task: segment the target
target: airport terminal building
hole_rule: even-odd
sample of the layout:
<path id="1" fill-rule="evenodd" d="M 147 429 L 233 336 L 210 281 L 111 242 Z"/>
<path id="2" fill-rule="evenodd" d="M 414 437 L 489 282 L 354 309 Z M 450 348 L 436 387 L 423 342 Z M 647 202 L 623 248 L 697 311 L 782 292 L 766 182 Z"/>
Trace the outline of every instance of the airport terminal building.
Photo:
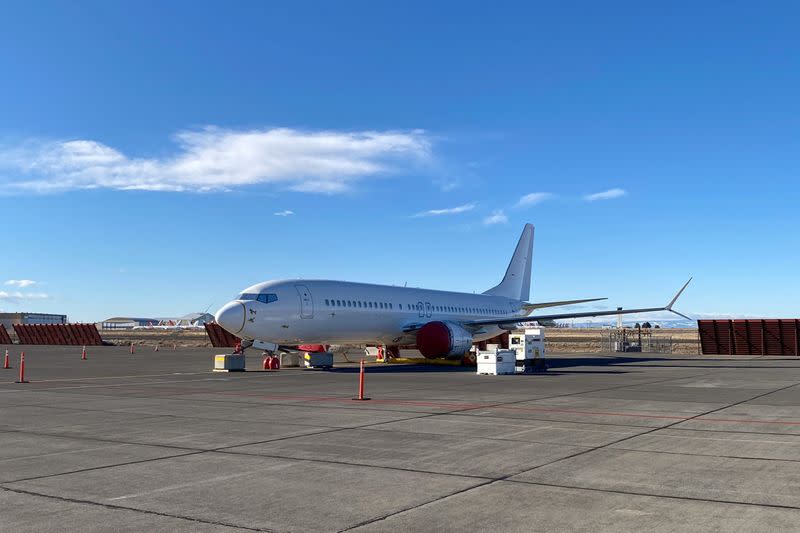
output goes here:
<path id="1" fill-rule="evenodd" d="M 0 324 L 10 330 L 16 324 L 28 325 L 29 324 L 67 324 L 67 316 L 59 314 L 33 313 L 21 312 L 14 313 L 0 313 Z"/>

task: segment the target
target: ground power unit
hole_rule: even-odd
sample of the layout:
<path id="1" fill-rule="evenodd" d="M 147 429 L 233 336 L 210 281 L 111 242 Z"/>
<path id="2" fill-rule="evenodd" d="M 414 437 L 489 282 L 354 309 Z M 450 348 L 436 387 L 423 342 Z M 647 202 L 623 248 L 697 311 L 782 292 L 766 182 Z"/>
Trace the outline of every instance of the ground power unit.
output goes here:
<path id="1" fill-rule="evenodd" d="M 529 328 L 522 331 L 514 332 L 509 335 L 509 347 L 514 350 L 516 355 L 515 368 L 515 373 L 532 373 L 542 371 L 546 369 L 545 360 L 545 335 L 544 328 Z"/>

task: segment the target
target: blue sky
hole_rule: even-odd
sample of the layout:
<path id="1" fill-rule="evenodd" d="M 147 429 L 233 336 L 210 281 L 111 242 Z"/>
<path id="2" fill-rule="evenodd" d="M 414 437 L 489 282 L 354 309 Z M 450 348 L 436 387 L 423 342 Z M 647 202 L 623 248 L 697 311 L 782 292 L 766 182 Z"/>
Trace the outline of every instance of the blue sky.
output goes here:
<path id="1" fill-rule="evenodd" d="M 94 321 L 113 315 L 169 316 L 219 306 L 245 286 L 267 279 L 293 277 L 346 279 L 468 291 L 484 291 L 501 277 L 524 222 L 536 224 L 533 300 L 609 296 L 608 306 L 661 304 L 691 273 L 696 279 L 678 306 L 688 313 L 798 317 L 798 154 L 800 150 L 800 45 L 795 24 L 800 11 L 795 3 L 709 2 L 582 2 L 565 3 L 463 2 L 84 2 L 6 3 L 0 27 L 0 211 L 4 236 L 0 265 L 0 309 L 67 313 L 72 320 Z"/>

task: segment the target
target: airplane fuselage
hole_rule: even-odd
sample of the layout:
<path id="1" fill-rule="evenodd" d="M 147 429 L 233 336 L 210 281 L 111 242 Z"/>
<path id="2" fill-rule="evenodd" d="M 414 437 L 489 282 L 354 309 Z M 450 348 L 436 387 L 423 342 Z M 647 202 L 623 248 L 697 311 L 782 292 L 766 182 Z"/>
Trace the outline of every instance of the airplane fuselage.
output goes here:
<path id="1" fill-rule="evenodd" d="M 218 314 L 218 320 L 225 329 L 246 340 L 257 340 L 285 345 L 308 344 L 355 344 L 376 343 L 396 345 L 414 345 L 416 334 L 404 331 L 409 325 L 426 323 L 432 321 L 450 321 L 460 323 L 472 320 L 525 316 L 521 301 L 507 297 L 327 280 L 281 280 L 261 283 L 245 289 L 237 299 L 227 304 Z M 484 326 L 475 332 L 474 340 L 479 341 L 495 337 L 504 330 L 496 326 Z"/>

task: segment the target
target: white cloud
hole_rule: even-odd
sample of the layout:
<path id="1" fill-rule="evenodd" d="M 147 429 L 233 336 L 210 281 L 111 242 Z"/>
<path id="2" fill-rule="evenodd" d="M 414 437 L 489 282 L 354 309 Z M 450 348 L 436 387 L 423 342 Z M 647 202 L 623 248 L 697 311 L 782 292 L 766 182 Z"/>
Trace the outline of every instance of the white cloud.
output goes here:
<path id="1" fill-rule="evenodd" d="M 286 209 L 288 210 L 284 210 L 280 211 L 274 213 L 275 216 L 279 216 L 284 217 L 294 215 L 293 211 Z"/>
<path id="2" fill-rule="evenodd" d="M 24 279 L 16 280 L 12 279 L 6 281 L 3 285 L 9 286 L 13 286 L 21 288 L 25 288 L 36 284 L 37 282 L 32 280 Z"/>
<path id="3" fill-rule="evenodd" d="M 492 225 L 496 224 L 507 223 L 508 219 L 502 210 L 493 211 L 492 215 L 488 216 L 483 219 L 483 225 Z"/>
<path id="4" fill-rule="evenodd" d="M 6 301 L 17 302 L 33 300 L 40 300 L 49 299 L 49 295 L 45 293 L 23 293 L 18 291 L 14 292 L 0 291 L 0 301 Z"/>
<path id="5" fill-rule="evenodd" d="M 453 208 L 435 209 L 420 212 L 414 215 L 414 217 L 419 217 L 436 216 L 457 214 L 465 212 L 470 211 L 475 208 L 475 203 L 468 203 Z"/>
<path id="6" fill-rule="evenodd" d="M 553 197 L 552 193 L 542 192 L 535 192 L 524 195 L 520 198 L 515 207 L 519 207 L 535 205 Z"/>
<path id="7" fill-rule="evenodd" d="M 626 195 L 627 193 L 624 189 L 618 188 L 613 188 L 608 190 L 596 193 L 585 195 L 584 199 L 591 202 L 593 201 L 606 200 L 618 198 Z"/>
<path id="8" fill-rule="evenodd" d="M 388 174 L 431 160 L 431 140 L 422 130 L 341 132 L 335 131 L 305 131 L 285 128 L 240 130 L 207 127 L 203 129 L 178 132 L 174 137 L 179 149 L 174 154 L 162 157 L 136 158 L 95 140 L 79 140 L 52 142 L 30 141 L 18 146 L 0 148 L 0 185 L 13 192 L 57 192 L 69 190 L 105 188 L 122 190 L 177 191 L 215 191 L 256 184 L 271 184 L 298 192 L 338 193 L 349 189 L 359 180 Z"/>

